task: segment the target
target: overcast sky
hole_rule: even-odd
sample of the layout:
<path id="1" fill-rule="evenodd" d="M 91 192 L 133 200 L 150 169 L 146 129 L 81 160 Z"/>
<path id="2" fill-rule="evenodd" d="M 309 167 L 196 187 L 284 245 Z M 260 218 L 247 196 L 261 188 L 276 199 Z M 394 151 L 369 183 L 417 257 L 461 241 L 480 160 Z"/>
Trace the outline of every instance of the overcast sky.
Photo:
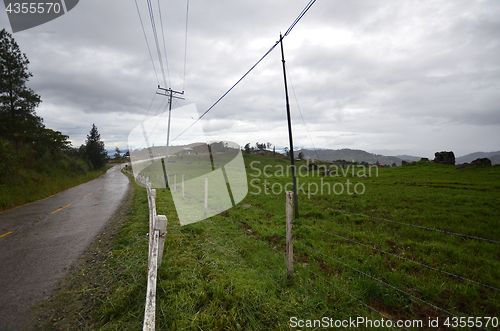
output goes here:
<path id="1" fill-rule="evenodd" d="M 452 151 L 458 156 L 478 151 L 500 151 L 500 1 L 436 1 L 344 1 L 318 0 L 284 41 L 285 55 L 288 71 L 294 146 L 308 148 L 350 148 L 388 155 L 406 154 L 428 157 L 441 150 Z M 164 110 L 164 97 L 155 96 L 157 84 L 164 85 L 145 0 L 137 0 L 154 62 L 153 68 L 134 1 L 110 0 L 84 0 L 64 16 L 40 26 L 13 34 L 16 40 L 30 61 L 29 70 L 34 74 L 28 85 L 43 98 L 37 114 L 43 118 L 46 126 L 69 136 L 75 147 L 81 145 L 95 122 L 107 149 L 127 149 L 127 137 L 134 127 Z M 199 113 L 204 112 L 228 89 L 276 42 L 307 4 L 308 0 L 190 1 L 186 73 L 184 81 L 184 56 L 186 1 L 160 1 L 168 65 L 164 62 L 167 86 L 177 90 L 185 90 L 185 101 L 174 102 L 174 108 L 195 103 Z M 288 146 L 288 140 L 281 54 L 278 46 L 259 66 L 203 118 L 202 124 L 209 137 L 233 141 L 242 145 L 248 142 L 270 142 L 280 148 Z M 152 0 L 161 53 L 165 57 L 157 0 Z M 11 32 L 5 9 L 0 11 L 0 26 Z"/>

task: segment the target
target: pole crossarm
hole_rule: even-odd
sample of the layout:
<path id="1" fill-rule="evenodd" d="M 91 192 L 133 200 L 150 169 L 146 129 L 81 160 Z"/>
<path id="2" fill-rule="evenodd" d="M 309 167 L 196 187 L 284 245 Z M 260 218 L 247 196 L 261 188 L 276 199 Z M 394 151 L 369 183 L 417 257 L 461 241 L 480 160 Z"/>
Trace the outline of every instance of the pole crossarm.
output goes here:
<path id="1" fill-rule="evenodd" d="M 178 99 L 185 100 L 183 96 L 185 91 L 179 92 L 181 91 L 176 91 L 169 88 L 168 89 L 160 87 L 158 84 L 158 90 L 163 91 L 163 93 L 156 93 L 163 96 L 169 97 L 169 105 L 168 124 L 166 140 L 166 147 L 164 167 L 164 179 L 167 187 L 169 187 L 168 180 L 168 167 L 169 147 L 170 125 L 171 118 L 172 100 L 173 98 Z"/>
<path id="2" fill-rule="evenodd" d="M 156 92 L 156 94 L 169 97 L 172 98 L 180 99 L 181 100 L 185 100 L 185 98 L 184 97 L 175 95 L 176 94 L 180 95 L 184 95 L 184 91 L 177 91 L 173 90 L 170 88 L 164 88 L 159 85 L 158 85 L 157 89 L 163 91 L 163 93 L 159 92 Z"/>

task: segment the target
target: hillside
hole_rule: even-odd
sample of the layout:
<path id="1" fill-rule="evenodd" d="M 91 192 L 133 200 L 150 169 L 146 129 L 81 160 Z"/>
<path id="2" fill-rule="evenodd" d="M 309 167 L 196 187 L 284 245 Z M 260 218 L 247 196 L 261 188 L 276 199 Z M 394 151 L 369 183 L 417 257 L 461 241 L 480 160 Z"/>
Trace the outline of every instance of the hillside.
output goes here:
<path id="1" fill-rule="evenodd" d="M 409 155 L 397 155 L 396 157 L 400 158 L 402 160 L 408 161 L 410 162 L 419 161 L 422 157 L 413 156 Z"/>
<path id="2" fill-rule="evenodd" d="M 500 164 L 500 154 L 498 155 L 496 155 L 489 158 L 491 160 L 492 164 Z"/>
<path id="3" fill-rule="evenodd" d="M 379 321 L 383 318 L 423 321 L 422 330 L 446 330 L 445 322 L 455 316 L 497 316 L 500 309 L 499 291 L 500 287 L 498 210 L 500 167 L 484 167 L 460 169 L 432 163 L 420 163 L 410 167 L 380 168 L 369 177 L 353 176 L 351 172 L 335 171 L 340 176 L 322 176 L 317 172 L 299 172 L 298 203 L 300 214 L 293 224 L 294 273 L 292 279 L 288 279 L 285 260 L 286 237 L 284 188 L 291 187 L 291 176 L 278 170 L 289 164 L 286 158 L 244 154 L 249 190 L 243 201 L 234 207 L 200 222 L 180 227 L 171 191 L 157 188 L 156 211 L 169 219 L 162 265 L 158 276 L 156 304 L 158 330 L 291 330 L 291 316 L 338 316 L 339 320 L 353 315 Z M 125 218 L 116 220 L 120 225 L 110 237 L 101 237 L 84 261 L 54 298 L 44 304 L 44 311 L 36 316 L 37 330 L 74 330 L 79 329 L 136 330 L 142 327 L 147 279 L 148 225 L 148 200 L 144 189 L 135 184 L 131 210 L 124 213 Z M 427 328 L 427 322 L 439 318 L 439 328 Z M 307 162 L 297 161 L 298 168 Z"/>
<path id="4" fill-rule="evenodd" d="M 497 152 L 477 152 L 469 154 L 456 158 L 456 164 L 470 163 L 476 159 L 481 158 L 489 158 L 492 162 L 492 164 L 500 164 L 500 151 L 495 151 Z"/>
<path id="5" fill-rule="evenodd" d="M 318 158 L 323 161 L 330 161 L 341 160 L 362 162 L 366 162 L 372 164 L 378 162 L 382 164 L 392 165 L 394 163 L 401 166 L 402 159 L 394 156 L 385 156 L 377 154 L 373 154 L 362 150 L 355 150 L 345 148 L 347 149 L 332 150 L 334 149 L 309 150 L 305 149 L 299 150 L 295 153 L 303 152 L 305 158 L 316 159 Z"/>

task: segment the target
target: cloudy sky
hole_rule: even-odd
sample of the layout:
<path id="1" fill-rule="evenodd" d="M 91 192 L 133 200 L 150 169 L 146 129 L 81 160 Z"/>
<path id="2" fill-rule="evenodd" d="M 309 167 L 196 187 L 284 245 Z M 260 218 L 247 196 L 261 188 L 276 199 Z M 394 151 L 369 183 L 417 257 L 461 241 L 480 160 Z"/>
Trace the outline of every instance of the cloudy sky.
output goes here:
<path id="1" fill-rule="evenodd" d="M 464 0 L 436 1 L 346 1 L 318 0 L 284 41 L 285 54 L 288 72 L 294 141 L 295 147 L 336 149 L 350 148 L 388 155 L 407 154 L 432 158 L 435 151 L 452 150 L 458 156 L 478 151 L 500 151 L 500 2 Z M 64 16 L 40 26 L 13 34 L 16 40 L 31 62 L 29 68 L 33 75 L 28 85 L 43 97 L 38 112 L 48 127 L 69 135 L 74 146 L 81 145 L 94 122 L 108 149 L 127 148 L 128 135 L 140 123 L 165 110 L 165 98 L 155 94 L 157 85 L 185 91 L 186 101 L 174 101 L 173 108 L 194 104 L 199 113 L 204 112 L 252 66 L 278 40 L 307 4 L 308 0 L 190 1 L 185 80 L 184 75 L 186 1 L 161 1 L 161 21 L 156 0 L 152 1 L 166 80 L 161 72 L 146 0 L 137 0 L 152 55 L 152 63 L 134 1 L 105 0 L 84 0 Z M 248 142 L 270 142 L 280 148 L 288 145 L 286 113 L 280 50 L 278 46 L 231 92 L 200 121 L 209 138 L 229 140 L 243 145 Z M 5 10 L 0 10 L 0 27 L 12 32 Z M 191 106 L 176 113 L 196 118 Z M 172 120 L 173 129 L 181 130 L 179 122 Z M 163 45 L 161 22 L 166 44 Z"/>

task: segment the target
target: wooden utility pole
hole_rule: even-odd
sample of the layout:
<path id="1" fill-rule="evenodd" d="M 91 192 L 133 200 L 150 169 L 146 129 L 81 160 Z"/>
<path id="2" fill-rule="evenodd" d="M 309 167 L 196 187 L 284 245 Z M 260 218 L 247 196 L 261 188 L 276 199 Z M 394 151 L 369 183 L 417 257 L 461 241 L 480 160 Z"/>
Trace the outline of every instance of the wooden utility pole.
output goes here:
<path id="1" fill-rule="evenodd" d="M 286 252 L 287 270 L 287 274 L 289 278 L 293 277 L 293 226 L 292 203 L 293 205 L 292 198 L 292 192 L 288 191 L 285 192 L 286 198 Z"/>
<path id="2" fill-rule="evenodd" d="M 292 170 L 293 189 L 294 199 L 294 204 L 295 218 L 299 218 L 298 201 L 297 190 L 296 171 L 294 158 L 294 154 L 292 132 L 291 119 L 288 92 L 287 86 L 286 71 L 284 55 L 283 46 L 283 38 L 280 32 L 280 40 L 281 48 L 282 62 L 284 78 L 285 93 L 286 99 L 286 104 L 288 124 L 289 139 L 290 149 L 290 154 Z"/>
<path id="3" fill-rule="evenodd" d="M 174 96 L 174 94 L 184 95 L 184 91 L 181 92 L 173 90 L 170 88 L 166 89 L 161 87 L 158 84 L 158 89 L 164 91 L 164 93 L 158 93 L 157 91 L 157 94 L 169 97 L 169 110 L 168 123 L 166 149 L 166 156 L 164 164 L 165 172 L 165 181 L 167 188 L 168 186 L 168 172 L 167 174 L 168 166 L 169 144 L 170 126 L 171 114 L 172 102 L 172 98 L 174 98 L 184 100 L 184 98 L 179 96 Z"/>

